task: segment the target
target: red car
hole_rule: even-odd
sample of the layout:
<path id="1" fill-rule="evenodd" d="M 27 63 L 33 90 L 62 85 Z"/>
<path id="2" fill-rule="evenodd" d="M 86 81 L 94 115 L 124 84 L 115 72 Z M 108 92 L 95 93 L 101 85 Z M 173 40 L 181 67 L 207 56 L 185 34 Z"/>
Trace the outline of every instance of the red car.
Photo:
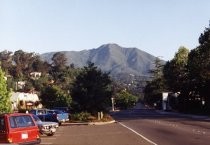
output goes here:
<path id="1" fill-rule="evenodd" d="M 39 134 L 39 129 L 34 120 L 31 114 L 17 113 L 7 113 L 3 114 L 0 114 L 0 144 L 3 143 L 22 144 L 20 145 L 31 144 L 40 144 L 41 140 Z"/>

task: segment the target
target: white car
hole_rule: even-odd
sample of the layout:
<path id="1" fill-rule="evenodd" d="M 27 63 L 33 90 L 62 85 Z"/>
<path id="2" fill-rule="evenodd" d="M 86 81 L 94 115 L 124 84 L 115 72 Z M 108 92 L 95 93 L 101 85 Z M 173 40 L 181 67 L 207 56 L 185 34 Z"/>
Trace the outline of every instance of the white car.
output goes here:
<path id="1" fill-rule="evenodd" d="M 52 136 L 54 135 L 56 131 L 59 126 L 57 122 L 44 122 L 39 119 L 40 118 L 35 115 L 32 115 L 34 119 L 38 126 L 39 130 L 41 134 L 44 134 L 48 136 Z"/>

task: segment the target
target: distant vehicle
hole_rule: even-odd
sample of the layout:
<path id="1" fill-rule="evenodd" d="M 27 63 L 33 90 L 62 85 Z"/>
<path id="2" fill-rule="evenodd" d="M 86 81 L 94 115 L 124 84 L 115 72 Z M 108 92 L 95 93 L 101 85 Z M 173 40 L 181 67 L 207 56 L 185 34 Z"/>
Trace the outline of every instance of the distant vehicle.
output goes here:
<path id="1" fill-rule="evenodd" d="M 57 117 L 57 119 L 59 123 L 60 124 L 64 122 L 70 121 L 69 120 L 69 114 L 64 112 L 60 110 L 48 110 L 48 113 L 51 114 L 58 116 Z"/>
<path id="2" fill-rule="evenodd" d="M 41 140 L 39 134 L 39 129 L 34 120 L 31 114 L 19 113 L 6 113 L 4 114 L 0 114 L 0 144 L 7 144 L 5 143 L 12 144 L 40 144 Z"/>
<path id="3" fill-rule="evenodd" d="M 41 109 L 32 109 L 32 110 L 28 112 L 35 115 L 37 115 L 42 121 L 46 121 L 57 122 L 59 123 L 60 126 L 62 122 L 70 121 L 69 120 L 69 118 L 68 113 L 65 113 L 59 110 L 42 109 Z"/>
<path id="4" fill-rule="evenodd" d="M 33 114 L 34 115 L 32 115 L 39 128 L 40 133 L 43 134 L 47 135 L 48 136 L 53 136 L 55 133 L 58 127 L 58 123 L 54 122 L 45 122 L 41 121 L 39 117 Z"/>
<path id="5" fill-rule="evenodd" d="M 60 110 L 66 113 L 70 113 L 70 111 L 68 107 L 55 107 L 51 110 Z"/>

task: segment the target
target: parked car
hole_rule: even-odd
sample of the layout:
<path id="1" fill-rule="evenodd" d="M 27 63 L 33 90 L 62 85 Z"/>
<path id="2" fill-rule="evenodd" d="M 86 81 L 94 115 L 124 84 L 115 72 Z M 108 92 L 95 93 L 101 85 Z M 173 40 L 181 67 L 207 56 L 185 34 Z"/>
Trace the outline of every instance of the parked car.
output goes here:
<path id="1" fill-rule="evenodd" d="M 69 121 L 69 114 L 64 112 L 60 110 L 48 110 L 48 113 L 51 114 L 58 116 L 57 117 L 58 123 L 61 124 L 61 123 Z"/>
<path id="2" fill-rule="evenodd" d="M 0 144 L 7 144 L 5 143 L 12 144 L 40 144 L 41 140 L 39 134 L 39 129 L 33 118 L 31 114 L 19 113 L 6 113 L 4 114 L 0 114 Z"/>
<path id="3" fill-rule="evenodd" d="M 45 122 L 41 121 L 39 117 L 33 114 L 34 115 L 32 115 L 39 128 L 40 133 L 43 134 L 47 135 L 48 136 L 53 136 L 55 133 L 58 127 L 58 123 L 54 122 L 47 122 L 49 121 Z"/>
<path id="4" fill-rule="evenodd" d="M 57 122 L 59 123 L 60 126 L 62 122 L 65 122 L 69 120 L 69 118 L 68 113 L 65 113 L 59 110 L 42 109 L 41 109 L 32 109 L 32 110 L 28 112 L 35 115 L 37 115 L 42 121 L 46 121 Z"/>
<path id="5" fill-rule="evenodd" d="M 65 113 L 70 113 L 70 111 L 69 107 L 55 107 L 51 110 L 60 110 L 64 112 Z"/>

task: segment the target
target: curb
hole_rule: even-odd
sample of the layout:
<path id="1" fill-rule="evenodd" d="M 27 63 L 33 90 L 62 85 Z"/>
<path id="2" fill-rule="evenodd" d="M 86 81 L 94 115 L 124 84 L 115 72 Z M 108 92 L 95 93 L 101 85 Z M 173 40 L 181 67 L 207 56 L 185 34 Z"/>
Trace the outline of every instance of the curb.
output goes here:
<path id="1" fill-rule="evenodd" d="M 114 120 L 111 121 L 107 122 L 88 122 L 74 123 L 63 123 L 63 125 L 103 125 L 115 123 L 117 122 Z"/>

